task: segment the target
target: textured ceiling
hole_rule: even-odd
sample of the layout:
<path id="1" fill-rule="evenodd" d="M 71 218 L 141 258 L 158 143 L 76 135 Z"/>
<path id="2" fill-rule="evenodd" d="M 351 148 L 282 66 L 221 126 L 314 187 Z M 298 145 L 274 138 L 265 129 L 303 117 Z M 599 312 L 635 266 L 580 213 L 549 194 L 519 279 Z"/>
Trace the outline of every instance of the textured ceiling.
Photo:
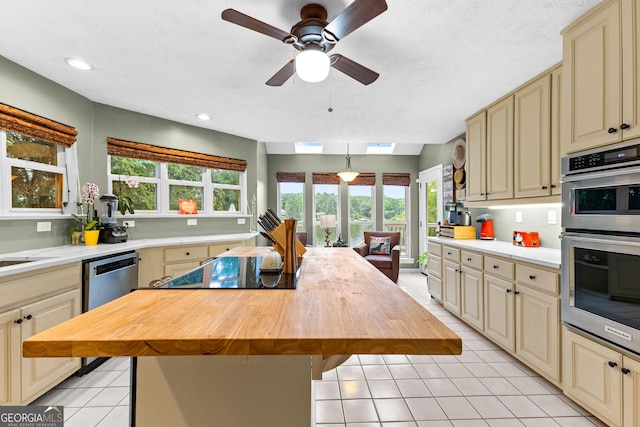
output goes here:
<path id="1" fill-rule="evenodd" d="M 334 70 L 323 83 L 305 83 L 294 76 L 281 87 L 269 87 L 263 83 L 294 56 L 295 50 L 279 41 L 221 20 L 222 9 L 233 8 L 286 31 L 299 20 L 299 9 L 309 1 L 219 0 L 26 0 L 1 2 L 0 55 L 95 101 L 192 125 L 218 130 L 267 143 L 268 153 L 293 153 L 293 141 L 323 141 L 326 153 L 343 154 L 349 141 L 351 154 L 364 153 L 368 142 L 396 142 L 396 154 L 419 154 L 423 144 L 445 143 L 465 131 L 464 119 L 562 59 L 562 29 L 599 1 L 595 0 L 387 0 L 389 10 L 341 40 L 331 53 L 340 53 L 380 73 L 379 79 L 367 87 Z M 328 22 L 350 4 L 351 0 L 320 0 L 329 13 Z M 95 71 L 81 72 L 68 67 L 62 59 L 70 57 L 82 58 L 95 66 Z M 194 117 L 203 111 L 213 118 L 205 123 Z"/>

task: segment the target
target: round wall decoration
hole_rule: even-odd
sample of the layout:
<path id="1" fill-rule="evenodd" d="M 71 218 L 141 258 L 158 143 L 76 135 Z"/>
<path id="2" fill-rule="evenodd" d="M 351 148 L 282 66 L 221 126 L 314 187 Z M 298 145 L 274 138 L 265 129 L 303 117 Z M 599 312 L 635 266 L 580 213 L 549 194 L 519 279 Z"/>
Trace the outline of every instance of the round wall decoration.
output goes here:
<path id="1" fill-rule="evenodd" d="M 452 156 L 453 160 L 453 164 L 456 169 L 462 169 L 466 161 L 466 144 L 465 140 L 461 139 L 457 139 L 454 144 Z"/>

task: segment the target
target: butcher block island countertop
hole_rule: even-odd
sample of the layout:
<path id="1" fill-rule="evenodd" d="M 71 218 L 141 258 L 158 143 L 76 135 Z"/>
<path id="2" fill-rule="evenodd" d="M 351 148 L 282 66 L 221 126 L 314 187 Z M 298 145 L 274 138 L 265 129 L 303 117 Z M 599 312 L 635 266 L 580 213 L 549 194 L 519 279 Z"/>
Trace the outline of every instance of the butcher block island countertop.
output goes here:
<path id="1" fill-rule="evenodd" d="M 296 289 L 244 290 L 240 289 L 138 290 L 25 340 L 23 344 L 24 357 L 92 356 L 253 355 L 374 354 L 460 354 L 462 349 L 461 339 L 412 298 L 350 248 L 309 248 L 303 259 Z M 225 256 L 260 256 L 269 248 L 261 247 L 239 247 L 226 252 Z"/>

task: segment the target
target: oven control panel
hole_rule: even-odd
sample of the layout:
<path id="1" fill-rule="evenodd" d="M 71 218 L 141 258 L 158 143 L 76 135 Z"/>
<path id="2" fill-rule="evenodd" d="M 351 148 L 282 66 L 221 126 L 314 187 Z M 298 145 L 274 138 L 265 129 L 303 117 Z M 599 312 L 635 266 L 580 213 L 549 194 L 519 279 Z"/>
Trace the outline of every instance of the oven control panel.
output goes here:
<path id="1" fill-rule="evenodd" d="M 608 166 L 640 161 L 640 144 L 636 144 L 631 146 L 586 154 L 568 158 L 568 170 L 564 171 L 567 174 L 581 172 L 585 172 L 589 170 L 598 169 Z"/>

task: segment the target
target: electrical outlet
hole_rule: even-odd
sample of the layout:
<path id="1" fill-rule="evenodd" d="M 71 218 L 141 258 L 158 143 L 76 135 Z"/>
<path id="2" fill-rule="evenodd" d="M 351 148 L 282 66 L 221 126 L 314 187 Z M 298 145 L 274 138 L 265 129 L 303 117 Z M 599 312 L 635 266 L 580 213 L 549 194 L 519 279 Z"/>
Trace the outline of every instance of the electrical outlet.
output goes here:
<path id="1" fill-rule="evenodd" d="M 549 210 L 548 213 L 548 224 L 556 224 L 557 222 L 557 218 L 556 211 L 554 210 Z"/>
<path id="2" fill-rule="evenodd" d="M 51 231 L 51 222 L 37 222 L 37 232 L 44 232 Z"/>
<path id="3" fill-rule="evenodd" d="M 241 225 L 245 224 L 246 220 L 245 222 L 245 218 L 238 218 L 237 220 L 237 224 Z"/>
<path id="4" fill-rule="evenodd" d="M 187 225 L 190 226 L 197 225 L 197 219 L 193 218 L 189 219 L 187 219 Z"/>
<path id="5" fill-rule="evenodd" d="M 123 226 L 127 227 L 128 228 L 135 228 L 135 221 L 133 220 L 127 220 L 123 221 Z"/>
<path id="6" fill-rule="evenodd" d="M 516 214 L 516 223 L 521 223 L 523 222 L 523 218 L 522 213 L 521 211 L 517 211 Z"/>

